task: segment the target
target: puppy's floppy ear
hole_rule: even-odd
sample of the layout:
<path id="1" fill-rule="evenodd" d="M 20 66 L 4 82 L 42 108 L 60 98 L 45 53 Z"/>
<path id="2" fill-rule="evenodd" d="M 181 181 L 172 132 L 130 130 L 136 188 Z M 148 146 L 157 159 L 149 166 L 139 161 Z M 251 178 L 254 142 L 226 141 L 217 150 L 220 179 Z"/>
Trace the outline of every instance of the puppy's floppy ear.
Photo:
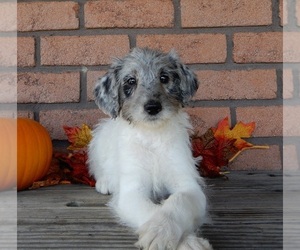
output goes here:
<path id="1" fill-rule="evenodd" d="M 182 64 L 180 68 L 183 73 L 184 77 L 184 79 L 185 80 L 181 81 L 181 87 L 183 99 L 183 103 L 187 103 L 192 97 L 196 92 L 198 88 L 198 81 L 196 76 L 193 71 L 190 70 L 186 65 Z"/>
<path id="2" fill-rule="evenodd" d="M 181 94 L 181 98 L 180 98 L 183 104 L 187 103 L 196 92 L 198 88 L 198 81 L 196 76 L 193 71 L 188 68 L 187 66 L 182 63 L 181 62 L 178 56 L 174 50 L 170 50 L 172 51 L 168 54 L 172 62 L 176 64 L 178 69 L 179 75 L 180 80 L 178 81 L 179 83 Z"/>
<path id="3" fill-rule="evenodd" d="M 113 118 L 117 117 L 119 113 L 121 108 L 119 92 L 120 87 L 120 83 L 118 78 L 118 74 L 122 66 L 122 65 L 120 60 L 112 64 L 112 65 L 108 72 L 101 78 L 97 81 L 94 90 L 95 101 L 99 108 L 103 110 L 103 112 L 109 115 Z"/>

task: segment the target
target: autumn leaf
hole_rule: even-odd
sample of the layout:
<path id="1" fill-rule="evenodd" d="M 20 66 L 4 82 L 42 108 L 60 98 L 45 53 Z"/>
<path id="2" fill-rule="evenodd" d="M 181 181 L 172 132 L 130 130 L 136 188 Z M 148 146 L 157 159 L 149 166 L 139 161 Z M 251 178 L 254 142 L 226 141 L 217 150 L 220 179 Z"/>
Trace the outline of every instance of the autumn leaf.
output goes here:
<path id="1" fill-rule="evenodd" d="M 63 127 L 66 135 L 67 135 L 68 139 L 68 141 L 72 144 L 66 149 L 71 150 L 80 150 L 86 148 L 88 144 L 91 141 L 92 137 L 91 130 L 86 124 L 83 124 L 81 128 L 77 127 L 71 127 L 65 126 Z"/>
<path id="2" fill-rule="evenodd" d="M 235 155 L 239 150 L 235 147 L 236 139 L 226 138 L 216 138 L 215 144 L 216 146 L 215 153 L 217 161 L 218 166 L 223 167 L 228 165 L 228 163 L 229 159 Z"/>
<path id="3" fill-rule="evenodd" d="M 215 177 L 224 176 L 224 173 L 221 171 L 223 167 L 228 165 L 232 161 L 243 151 L 247 149 L 256 148 L 269 148 L 266 146 L 260 146 L 254 145 L 241 138 L 249 138 L 253 132 L 255 128 L 255 124 L 254 122 L 246 124 L 239 121 L 232 130 L 229 126 L 228 116 L 218 123 L 217 127 L 208 129 L 206 133 L 201 136 L 192 136 L 192 143 L 193 155 L 196 159 L 201 156 L 202 160 L 197 167 L 201 175 L 205 177 Z"/>
<path id="4" fill-rule="evenodd" d="M 73 184 L 71 183 L 83 184 L 91 186 L 95 186 L 95 182 L 94 178 L 90 176 L 88 171 L 87 164 L 87 154 L 84 150 L 83 152 L 67 153 L 62 152 L 58 152 L 54 153 L 54 157 L 52 163 L 48 172 L 45 177 L 41 180 L 34 182 L 30 189 L 37 189 L 37 188 L 50 186 L 62 184 Z"/>
<path id="5" fill-rule="evenodd" d="M 254 130 L 255 128 L 255 123 L 253 122 L 246 124 L 239 122 L 235 125 L 233 129 L 230 129 L 228 120 L 228 116 L 226 118 L 219 122 L 217 128 L 212 130 L 214 130 L 214 137 L 217 139 L 230 140 L 235 139 L 235 141 L 234 146 L 240 150 L 241 150 L 246 147 L 250 147 L 254 145 L 242 139 L 243 138 L 249 138 Z"/>
<path id="6" fill-rule="evenodd" d="M 87 144 L 92 140 L 91 129 L 87 125 L 83 124 L 81 128 L 77 127 L 71 127 L 65 126 L 63 127 L 68 140 L 71 144 L 67 149 L 72 152 L 55 152 L 53 158 L 52 163 L 48 172 L 43 179 L 33 183 L 31 189 L 61 184 L 65 184 L 78 183 L 93 186 L 95 185 L 95 180 L 90 175 L 88 171 L 87 162 Z"/>
<path id="7" fill-rule="evenodd" d="M 87 184 L 85 185 L 95 186 L 95 181 L 90 175 L 88 171 L 87 164 L 87 158 L 88 160 L 87 152 L 83 151 L 84 152 L 78 152 L 66 154 L 67 153 L 56 153 L 55 156 L 58 159 L 62 162 L 66 163 L 68 166 L 67 170 L 68 172 L 68 178 L 72 183 Z"/>
<path id="8" fill-rule="evenodd" d="M 42 180 L 36 181 L 35 181 L 29 189 L 37 189 L 42 187 L 46 187 L 55 185 L 64 184 L 71 184 L 71 180 L 70 182 L 67 177 L 67 173 L 64 169 L 60 167 L 59 160 L 54 157 L 51 162 L 50 167 L 46 175 Z"/>
<path id="9" fill-rule="evenodd" d="M 84 123 L 81 128 L 77 127 L 70 127 L 64 126 L 64 129 L 69 141 L 71 144 L 67 149 L 71 151 L 71 153 L 56 153 L 55 156 L 61 163 L 65 170 L 68 171 L 67 178 L 72 183 L 78 183 L 93 186 L 95 185 L 95 180 L 90 175 L 88 171 L 87 163 L 88 157 L 87 151 L 87 147 L 92 138 L 91 129 Z"/>
<path id="10" fill-rule="evenodd" d="M 192 142 L 193 156 L 198 159 L 200 155 L 202 159 L 200 162 L 197 166 L 198 169 L 202 177 L 217 177 L 221 175 L 220 172 L 220 168 L 218 165 L 218 160 L 216 156 L 216 150 L 217 152 L 216 143 L 216 139 L 214 138 L 214 134 L 212 129 L 208 129 L 206 133 L 201 136 L 196 136 L 192 137 Z"/>

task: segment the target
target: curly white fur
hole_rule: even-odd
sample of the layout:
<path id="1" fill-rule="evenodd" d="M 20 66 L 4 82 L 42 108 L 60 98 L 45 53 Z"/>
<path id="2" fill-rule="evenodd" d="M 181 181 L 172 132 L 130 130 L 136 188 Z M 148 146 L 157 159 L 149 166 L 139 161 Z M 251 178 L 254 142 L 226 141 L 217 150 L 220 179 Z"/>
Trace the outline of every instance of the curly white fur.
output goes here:
<path id="1" fill-rule="evenodd" d="M 116 114 L 116 118 L 104 121 L 93 131 L 93 138 L 89 147 L 89 163 L 90 173 L 96 178 L 96 190 L 103 194 L 113 193 L 113 198 L 109 204 L 123 223 L 134 229 L 139 236 L 136 246 L 143 249 L 172 250 L 211 250 L 212 248 L 207 240 L 195 236 L 194 232 L 206 219 L 206 198 L 202 189 L 203 183 L 195 168 L 195 162 L 190 149 L 189 131 L 191 126 L 187 115 L 174 100 L 168 102 L 165 91 L 160 89 L 162 108 L 155 116 L 161 115 L 157 120 L 153 122 L 153 114 L 149 115 L 149 120 L 143 109 L 133 111 L 128 107 L 126 113 L 138 113 L 129 120 L 124 118 L 122 106 Z M 132 102 L 132 98 L 127 96 L 123 103 Z M 137 108 L 141 106 L 139 102 L 135 101 Z M 142 104 L 148 100 L 146 95 Z M 139 91 L 139 84 L 134 92 Z M 152 74 L 157 68 L 152 69 Z"/>

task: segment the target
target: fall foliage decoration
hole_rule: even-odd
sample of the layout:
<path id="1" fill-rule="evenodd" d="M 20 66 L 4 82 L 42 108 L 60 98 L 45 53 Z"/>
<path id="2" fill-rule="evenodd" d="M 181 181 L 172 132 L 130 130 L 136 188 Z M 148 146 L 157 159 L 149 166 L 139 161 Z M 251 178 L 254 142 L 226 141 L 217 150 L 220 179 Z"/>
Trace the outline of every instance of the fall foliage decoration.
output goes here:
<path id="1" fill-rule="evenodd" d="M 15 187 L 16 183 L 17 175 L 17 163 L 16 159 L 17 149 L 17 123 L 16 119 L 8 118 L 0 118 L 0 136 L 1 140 L 0 147 L 0 191 L 8 189 Z"/>
<path id="2" fill-rule="evenodd" d="M 63 127 L 66 135 L 67 135 L 68 139 L 68 140 L 71 144 L 67 149 L 72 151 L 85 150 L 88 144 L 91 140 L 92 138 L 91 129 L 85 124 L 83 124 L 81 128 L 77 127 L 71 127 L 65 126 Z"/>
<path id="3" fill-rule="evenodd" d="M 35 121 L 30 119 L 24 118 L 18 118 L 17 121 L 17 189 L 22 190 L 27 188 L 31 186 L 33 182 L 40 179 L 48 172 L 50 164 L 52 157 L 52 144 L 51 139 L 48 132 L 42 125 Z"/>
<path id="4" fill-rule="evenodd" d="M 239 122 L 233 127 L 235 128 L 230 129 L 228 117 L 226 117 L 218 123 L 217 127 L 208 129 L 206 133 L 200 136 L 196 135 L 192 136 L 192 144 L 193 154 L 195 158 L 202 157 L 201 161 L 197 167 L 201 175 L 205 177 L 217 177 L 224 176 L 225 173 L 221 171 L 222 167 L 227 166 L 231 162 L 243 151 L 247 149 L 263 149 L 270 148 L 267 146 L 260 146 L 254 145 L 244 140 L 243 138 L 249 138 L 254 130 L 255 128 L 255 123 L 253 122 L 247 124 Z"/>
<path id="5" fill-rule="evenodd" d="M 247 149 L 260 148 L 268 148 L 268 146 L 260 146 L 254 145 L 244 140 L 250 137 L 255 128 L 255 123 L 253 122 L 246 124 L 239 122 L 231 129 L 229 125 L 229 119 L 226 117 L 218 123 L 217 127 L 208 129 L 207 132 L 200 136 L 196 134 L 191 137 L 192 151 L 195 158 L 202 159 L 197 167 L 202 176 L 211 178 L 224 176 L 225 174 L 221 169 L 228 164 L 232 161 L 243 151 Z M 69 152 L 64 152 L 54 153 L 54 157 L 49 172 L 43 180 L 36 182 L 32 185 L 32 189 L 51 185 L 62 184 L 79 183 L 94 186 L 96 181 L 89 175 L 87 165 L 87 147 L 92 138 L 91 130 L 87 125 L 83 124 L 81 128 L 64 126 L 63 128 L 71 145 L 67 148 Z"/>
<path id="6" fill-rule="evenodd" d="M 95 185 L 95 180 L 89 175 L 87 165 L 87 146 L 90 141 L 92 137 L 91 133 L 91 129 L 84 123 L 81 128 L 77 127 L 72 127 L 64 126 L 63 128 L 71 145 L 67 148 L 69 152 L 55 152 L 53 160 L 50 169 L 45 178 L 41 180 L 34 183 L 31 187 L 31 189 L 35 189 L 40 187 L 49 186 L 60 184 L 69 184 L 73 183 L 82 184 L 93 186 Z"/>

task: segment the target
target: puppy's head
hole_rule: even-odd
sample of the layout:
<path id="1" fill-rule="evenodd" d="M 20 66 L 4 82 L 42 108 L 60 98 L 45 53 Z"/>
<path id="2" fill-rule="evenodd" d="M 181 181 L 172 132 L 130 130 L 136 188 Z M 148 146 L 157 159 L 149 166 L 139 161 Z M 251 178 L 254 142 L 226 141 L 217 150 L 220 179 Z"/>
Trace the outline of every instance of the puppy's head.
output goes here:
<path id="1" fill-rule="evenodd" d="M 94 92 L 97 105 L 107 114 L 114 118 L 118 116 L 122 117 L 130 122 L 145 122 L 162 121 L 168 119 L 177 112 L 185 103 L 189 101 L 198 88 L 198 83 L 195 75 L 186 65 L 182 64 L 174 51 L 167 54 L 148 49 L 142 49 L 134 48 L 132 52 L 122 59 L 118 59 L 113 63 L 108 71 L 102 78 L 97 81 Z"/>

